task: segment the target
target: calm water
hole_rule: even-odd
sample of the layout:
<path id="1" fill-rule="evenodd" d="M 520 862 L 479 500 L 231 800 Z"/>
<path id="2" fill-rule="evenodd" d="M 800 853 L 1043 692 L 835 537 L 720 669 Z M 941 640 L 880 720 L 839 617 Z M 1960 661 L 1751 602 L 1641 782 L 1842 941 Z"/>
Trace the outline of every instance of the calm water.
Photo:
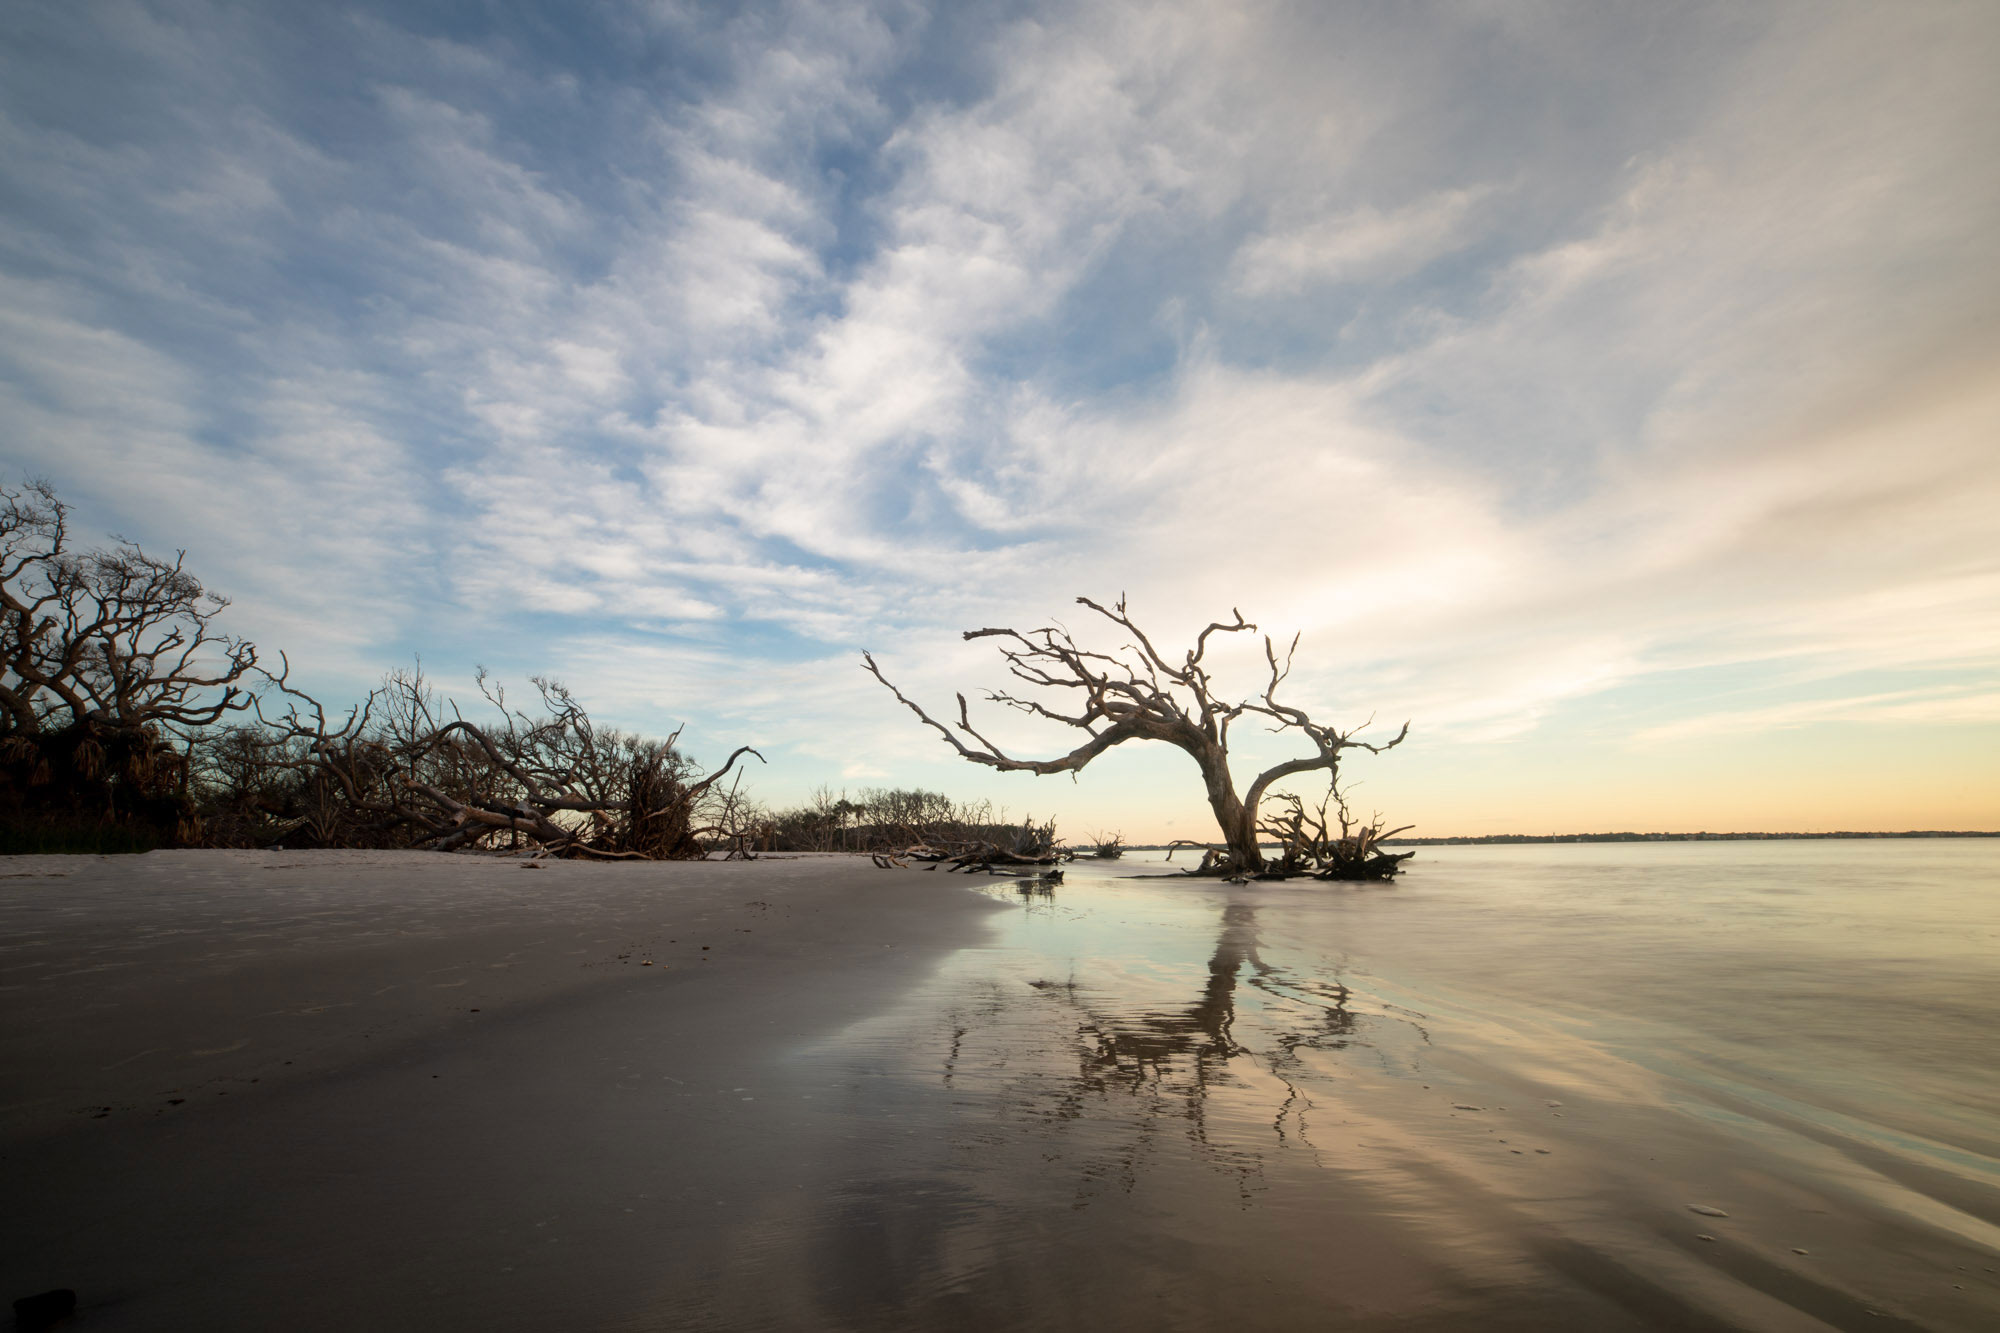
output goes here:
<path id="1" fill-rule="evenodd" d="M 980 880 L 1005 904 L 984 947 L 962 951 L 898 1007 L 797 1055 L 827 1166 L 800 1194 L 824 1202 L 811 1216 L 756 1218 L 737 1239 L 770 1250 L 769 1323 L 802 1317 L 778 1270 L 809 1269 L 813 1318 L 827 1323 L 1059 1327 L 1487 1327 L 2000 1328 L 2000 840 L 1426 848 L 1396 886 L 1222 885 L 1140 876 L 1164 867 L 1077 865 L 1051 894 Z"/>

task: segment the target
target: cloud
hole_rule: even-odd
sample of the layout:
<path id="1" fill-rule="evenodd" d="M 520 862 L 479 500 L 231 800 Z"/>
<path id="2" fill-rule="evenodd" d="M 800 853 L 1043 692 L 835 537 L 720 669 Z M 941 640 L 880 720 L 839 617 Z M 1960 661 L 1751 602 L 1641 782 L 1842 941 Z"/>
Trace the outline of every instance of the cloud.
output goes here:
<path id="1" fill-rule="evenodd" d="M 1946 725 L 1984 725 L 2000 722 L 2000 690 L 1989 687 L 1979 691 L 1953 687 L 1898 691 L 1843 697 L 1794 700 L 1757 708 L 1701 714 L 1634 733 L 1633 744 L 1647 748 L 1724 735 L 1783 730 L 1835 722 L 1858 723 L 1873 726 Z"/>
<path id="2" fill-rule="evenodd" d="M 997 12 L 769 3 L 727 13 L 642 7 L 594 15 L 555 50 L 505 21 L 447 35 L 394 8 L 314 19 L 319 76 L 256 15 L 228 8 L 89 10 L 58 52 L 80 102 L 14 57 L 0 69 L 10 211 L 0 222 L 5 422 L 21 465 L 51 471 L 110 525 L 189 543 L 255 632 L 346 663 L 421 646 L 471 661 L 495 639 L 538 654 L 607 706 L 796 738 L 815 761 L 888 773 L 935 747 L 922 733 L 897 741 L 851 650 L 877 646 L 930 698 L 986 669 L 954 631 L 1068 612 L 1072 595 L 1119 593 L 1169 640 L 1238 605 L 1266 626 L 1304 631 L 1298 697 L 1357 719 L 1374 708 L 1459 740 L 1521 745 L 1597 701 L 1665 681 L 1690 720 L 1744 711 L 1696 683 L 1733 668 L 1785 689 L 1859 670 L 1989 673 L 2000 659 L 1994 556 L 1997 272 L 1982 260 L 2000 205 L 1990 172 L 1996 92 L 1975 59 L 1991 16 L 1943 7 L 1903 16 L 1785 4 L 1643 24 L 1595 7 L 1397 12 L 1110 3 Z"/>
<path id="3" fill-rule="evenodd" d="M 1370 206 L 1249 239 L 1238 252 L 1233 263 L 1236 288 L 1251 296 L 1293 291 L 1315 283 L 1392 282 L 1470 243 L 1476 233 L 1469 224 L 1475 205 L 1490 191 L 1488 187 L 1466 187 L 1439 192 L 1387 212 Z"/>

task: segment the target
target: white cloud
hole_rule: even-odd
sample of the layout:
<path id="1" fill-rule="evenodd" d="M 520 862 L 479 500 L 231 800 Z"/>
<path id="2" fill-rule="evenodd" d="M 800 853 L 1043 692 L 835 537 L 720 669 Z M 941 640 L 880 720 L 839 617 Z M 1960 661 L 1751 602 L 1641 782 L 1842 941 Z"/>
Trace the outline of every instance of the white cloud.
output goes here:
<path id="1" fill-rule="evenodd" d="M 1476 233 L 1470 224 L 1475 206 L 1490 190 L 1476 186 L 1439 191 L 1404 206 L 1386 211 L 1367 206 L 1252 238 L 1238 251 L 1234 263 L 1236 287 L 1252 296 L 1290 292 L 1314 283 L 1391 282 L 1467 245 Z"/>

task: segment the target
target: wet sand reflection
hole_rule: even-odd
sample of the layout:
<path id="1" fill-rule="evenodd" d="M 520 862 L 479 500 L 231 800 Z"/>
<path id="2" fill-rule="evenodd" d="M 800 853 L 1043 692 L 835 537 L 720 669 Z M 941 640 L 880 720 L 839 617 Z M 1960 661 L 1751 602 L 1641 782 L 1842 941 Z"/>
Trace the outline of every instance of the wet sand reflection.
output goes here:
<path id="1" fill-rule="evenodd" d="M 1336 977 L 1305 975 L 1269 960 L 1263 951 L 1256 904 L 1235 899 L 1220 905 L 1206 967 L 1164 967 L 1141 978 L 1108 964 L 1060 979 L 1026 977 L 1022 992 L 995 985 L 953 1010 L 941 1077 L 945 1088 L 992 1097 L 1008 1117 L 1045 1124 L 1053 1140 L 1043 1156 L 1050 1167 L 1063 1163 L 1076 1170 L 1074 1206 L 1085 1207 L 1111 1184 L 1129 1192 L 1171 1126 L 1206 1165 L 1233 1178 L 1245 1200 L 1260 1186 L 1266 1153 L 1297 1147 L 1313 1150 L 1310 1121 L 1317 1104 L 1310 1087 L 1327 1072 L 1307 1067 L 1310 1053 L 1342 1051 L 1384 1020 L 1356 1014 L 1349 987 Z M 1042 886 L 1027 901 L 1048 905 L 1056 896 Z M 1170 997 L 1176 986 L 1192 986 L 1179 1002 Z"/>
<path id="2" fill-rule="evenodd" d="M 1396 903 L 1264 889 L 1022 881 L 985 887 L 1018 907 L 987 948 L 963 952 L 896 1013 L 860 1026 L 813 1054 L 825 1152 L 788 1207 L 747 1229 L 805 1281 L 735 1280 L 774 1326 L 1153 1329 L 1172 1327 L 1532 1328 L 1791 1327 L 1808 1318 L 1833 1327 L 1976 1327 L 1979 1301 L 1955 1276 L 1978 1252 L 1913 1225 L 1910 1198 L 1859 1200 L 1851 1163 L 1793 1160 L 1732 1119 L 1688 1111 L 1703 1089 L 1552 1019 L 1533 995 L 1492 995 L 1378 976 L 1380 948 L 1356 971 L 1344 950 L 1349 926 L 1395 920 Z M 1696 1200 L 1726 1202 L 1730 1216 L 1713 1222 L 1688 1211 Z M 1897 1236 L 1898 1262 L 1880 1260 L 1884 1236 Z M 757 1325 L 738 1305 L 731 1326 Z"/>
<path id="3" fill-rule="evenodd" d="M 1241 1088 L 1243 1080 L 1230 1078 L 1231 1064 L 1246 1060 L 1258 1062 L 1285 1087 L 1286 1097 L 1273 1113 L 1272 1126 L 1280 1142 L 1303 1131 L 1311 1101 L 1291 1075 L 1299 1071 L 1302 1050 L 1343 1048 L 1357 1030 L 1348 987 L 1336 981 L 1296 977 L 1260 956 L 1256 907 L 1239 901 L 1223 908 L 1217 941 L 1198 1000 L 1182 1007 L 1133 1013 L 1092 1012 L 1088 992 L 1069 987 L 1065 995 L 1078 1009 L 1077 1037 L 1080 1091 L 1096 1094 L 1115 1088 L 1150 1098 L 1156 1113 L 1172 1105 L 1189 1121 L 1194 1139 L 1208 1143 L 1207 1106 L 1212 1087 L 1223 1080 Z M 1236 1035 L 1238 993 L 1244 984 L 1256 988 L 1276 1002 L 1271 1008 L 1290 1020 L 1265 1036 L 1269 1048 L 1254 1051 Z"/>

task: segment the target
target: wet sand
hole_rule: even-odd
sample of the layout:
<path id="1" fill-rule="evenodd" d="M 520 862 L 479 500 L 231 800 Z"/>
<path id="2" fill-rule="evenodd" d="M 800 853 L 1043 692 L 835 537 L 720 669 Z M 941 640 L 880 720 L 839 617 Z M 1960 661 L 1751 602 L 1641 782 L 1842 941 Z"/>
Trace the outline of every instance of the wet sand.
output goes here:
<path id="1" fill-rule="evenodd" d="M 992 905 L 944 884 L 885 873 L 852 858 L 657 865 L 538 863 L 415 854 L 205 852 L 118 858 L 15 858 L 0 872 L 0 1122 L 0 1266 L 8 1299 L 59 1286 L 80 1293 L 79 1328 L 595 1328 L 640 1308 L 661 1265 L 707 1254 L 720 1290 L 731 1257 L 711 1250 L 714 1211 L 792 1184 L 819 1145 L 794 1131 L 796 1116 L 749 1116 L 757 1097 L 785 1106 L 787 1051 L 888 1003 L 955 946 L 976 939 Z"/>
<path id="2" fill-rule="evenodd" d="M 8 1296 L 73 1286 L 87 1328 L 1685 1329 L 1983 1328 L 1996 1313 L 1994 1195 L 1974 1138 L 1958 1135 L 1958 1168 L 1921 1149 L 1915 1120 L 1886 1137 L 1620 1053 L 1654 1041 L 1599 1005 L 1581 1025 L 1504 987 L 1455 993 L 1501 936 L 1417 878 L 1393 891 L 1073 879 L 1051 897 L 834 857 L 668 866 L 547 864 L 420 855 L 169 853 L 131 859 L 16 859 L 0 884 L 0 1168 L 9 1201 L 0 1252 Z"/>

